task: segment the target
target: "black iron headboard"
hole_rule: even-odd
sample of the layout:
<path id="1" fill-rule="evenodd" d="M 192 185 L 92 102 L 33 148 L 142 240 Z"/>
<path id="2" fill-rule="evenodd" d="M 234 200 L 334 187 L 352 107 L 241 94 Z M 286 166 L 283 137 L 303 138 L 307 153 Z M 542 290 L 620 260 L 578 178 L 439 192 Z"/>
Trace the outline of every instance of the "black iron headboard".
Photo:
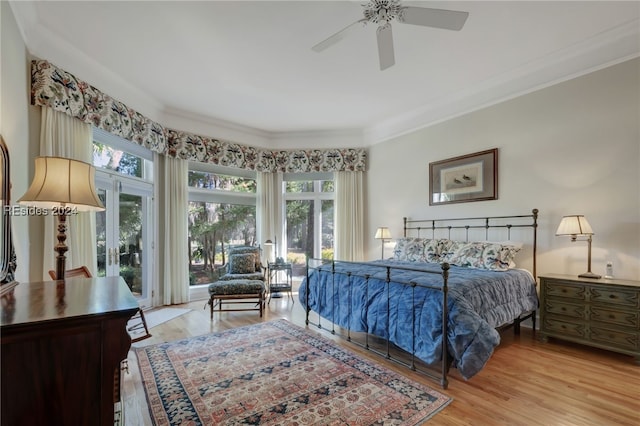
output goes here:
<path id="1" fill-rule="evenodd" d="M 532 228 L 532 236 L 533 264 L 532 270 L 533 276 L 537 277 L 536 273 L 537 241 L 537 229 L 538 209 L 532 209 L 532 213 L 525 215 L 492 216 L 480 217 L 410 220 L 406 217 L 403 218 L 404 224 L 403 236 L 407 237 L 408 231 L 416 231 L 417 237 L 421 237 L 420 231 L 430 232 L 431 238 L 436 238 L 436 235 L 444 233 L 445 235 L 441 237 L 451 239 L 452 230 L 464 230 L 465 240 L 469 242 L 469 230 L 485 230 L 484 239 L 490 240 L 490 230 L 495 229 L 507 229 L 507 240 L 511 240 L 511 230 L 515 228 Z"/>

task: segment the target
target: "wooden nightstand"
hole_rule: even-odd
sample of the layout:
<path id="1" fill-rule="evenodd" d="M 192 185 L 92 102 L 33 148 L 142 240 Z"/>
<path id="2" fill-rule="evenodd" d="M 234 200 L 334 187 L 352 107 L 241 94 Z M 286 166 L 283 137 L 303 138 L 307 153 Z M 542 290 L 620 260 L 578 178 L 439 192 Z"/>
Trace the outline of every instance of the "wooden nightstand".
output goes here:
<path id="1" fill-rule="evenodd" d="M 539 277 L 541 286 L 540 303 L 540 333 L 544 342 L 550 337 L 571 341 L 634 356 L 637 363 L 640 363 L 640 281 L 613 279 L 587 279 L 569 275 L 547 274 Z"/>

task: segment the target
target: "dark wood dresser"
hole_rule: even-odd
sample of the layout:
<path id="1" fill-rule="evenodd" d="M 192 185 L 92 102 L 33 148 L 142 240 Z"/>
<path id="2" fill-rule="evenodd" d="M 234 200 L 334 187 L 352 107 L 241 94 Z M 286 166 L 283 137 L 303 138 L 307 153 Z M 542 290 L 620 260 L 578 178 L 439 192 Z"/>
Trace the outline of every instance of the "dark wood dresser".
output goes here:
<path id="1" fill-rule="evenodd" d="M 132 340 L 126 330 L 127 320 L 138 311 L 138 303 L 121 277 L 101 278 L 70 278 L 64 281 L 21 283 L 2 296 L 1 325 L 1 401 L 0 412 L 1 424 L 7 426 L 30 425 L 114 425 L 114 404 L 119 396 L 120 363 L 127 355 Z"/>
<path id="2" fill-rule="evenodd" d="M 541 318 L 540 331 L 543 342 L 548 337 L 558 338 L 634 356 L 636 361 L 640 364 L 640 281 L 613 279 L 591 279 L 565 275 L 548 274 L 540 276 L 541 300 L 540 314 Z"/>

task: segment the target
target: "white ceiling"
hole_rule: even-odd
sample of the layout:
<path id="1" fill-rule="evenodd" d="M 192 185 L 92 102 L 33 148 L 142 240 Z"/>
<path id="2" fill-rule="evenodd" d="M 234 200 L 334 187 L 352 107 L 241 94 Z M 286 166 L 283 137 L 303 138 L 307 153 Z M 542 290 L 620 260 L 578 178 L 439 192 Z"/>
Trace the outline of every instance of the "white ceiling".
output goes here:
<path id="1" fill-rule="evenodd" d="M 361 2 L 343 1 L 203 1 L 195 2 L 139 1 L 12 2 L 12 8 L 30 51 L 36 56 L 50 61 L 147 115 L 144 105 L 151 105 L 169 115 L 193 117 L 269 135 L 355 132 L 370 144 L 590 71 L 640 55 L 640 1 L 496 2 L 477 1 L 403 2 L 407 5 L 469 11 L 469 18 L 460 33 L 392 22 L 396 65 L 384 71 L 379 70 L 374 25 L 357 29 L 339 43 L 318 54 L 310 47 L 362 17 Z M 89 69 L 102 71 L 89 76 Z"/>

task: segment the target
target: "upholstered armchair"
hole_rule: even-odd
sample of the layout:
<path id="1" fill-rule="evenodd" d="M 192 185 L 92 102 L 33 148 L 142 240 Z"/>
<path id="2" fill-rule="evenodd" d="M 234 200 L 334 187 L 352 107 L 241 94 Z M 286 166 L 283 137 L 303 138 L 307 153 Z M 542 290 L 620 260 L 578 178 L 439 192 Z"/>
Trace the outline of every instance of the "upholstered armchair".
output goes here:
<path id="1" fill-rule="evenodd" d="M 228 254 L 229 258 L 226 267 L 226 273 L 217 279 L 221 281 L 244 279 L 247 280 L 260 280 L 265 281 L 265 269 L 261 263 L 260 248 L 251 246 L 237 246 L 230 249 Z"/>

